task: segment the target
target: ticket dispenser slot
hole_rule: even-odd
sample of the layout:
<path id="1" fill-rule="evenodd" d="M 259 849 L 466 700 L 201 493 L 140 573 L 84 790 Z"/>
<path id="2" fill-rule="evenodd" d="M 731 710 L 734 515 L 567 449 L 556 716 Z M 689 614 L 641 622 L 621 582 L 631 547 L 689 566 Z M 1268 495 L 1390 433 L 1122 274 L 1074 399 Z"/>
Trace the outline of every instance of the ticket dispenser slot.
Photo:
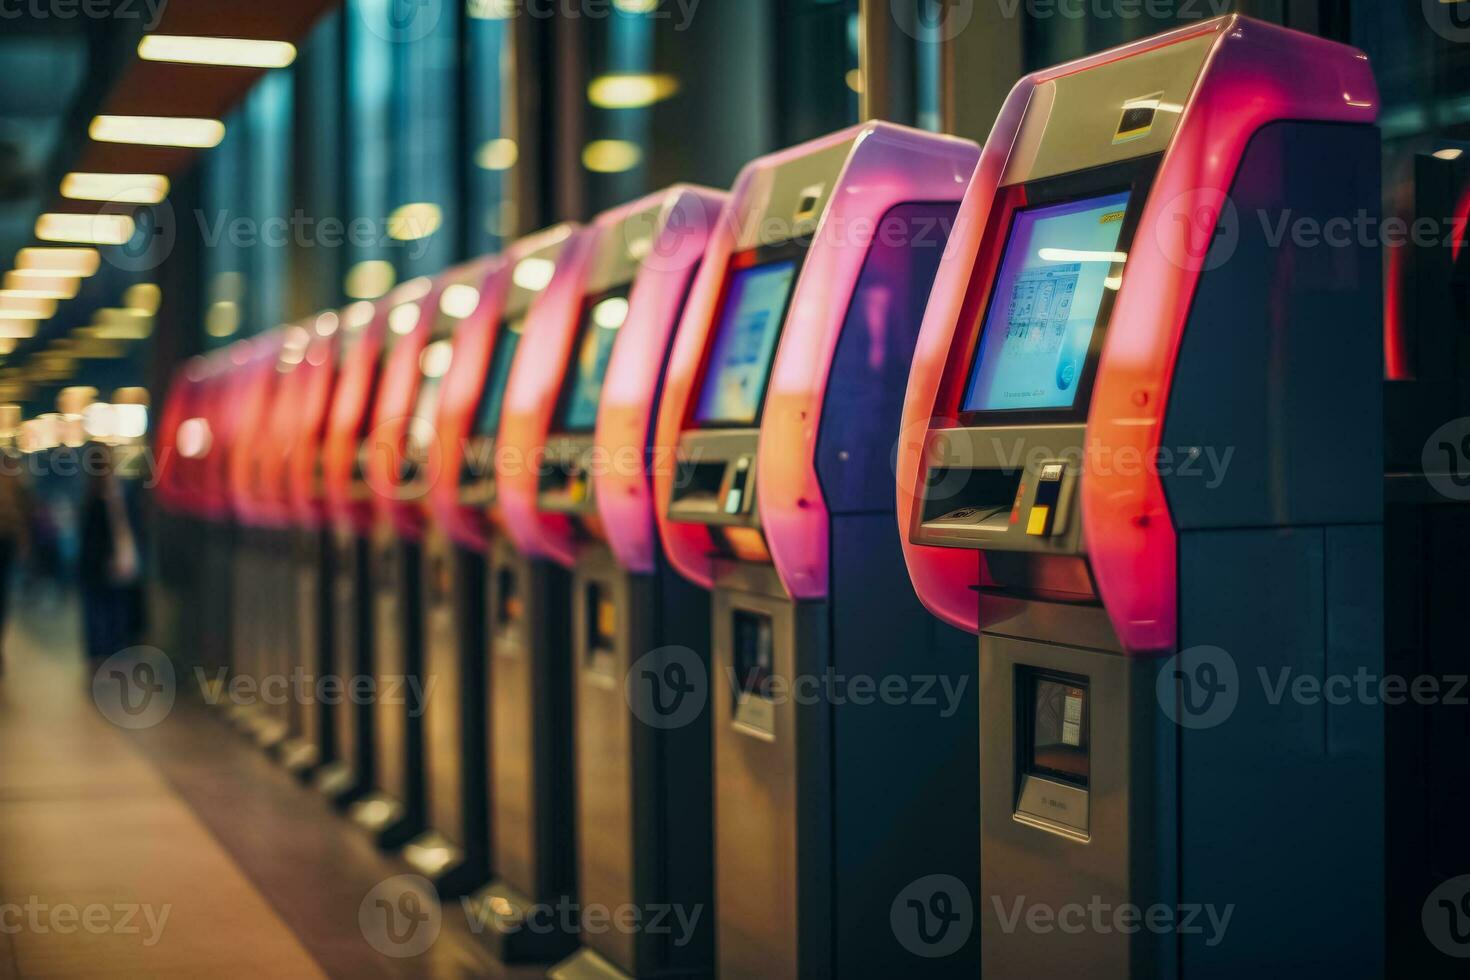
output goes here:
<path id="1" fill-rule="evenodd" d="M 1086 837 L 1088 829 L 1088 791 L 1090 771 L 1090 724 L 1088 680 L 1084 677 L 1018 667 L 1015 744 L 1018 749 L 1017 771 L 1018 777 L 1016 819 L 1071 835 Z"/>
<path id="2" fill-rule="evenodd" d="M 772 684 L 774 668 L 774 625 L 771 617 L 759 612 L 739 608 L 732 610 L 734 720 L 736 727 L 754 735 L 768 738 L 774 735 L 773 700 Z"/>

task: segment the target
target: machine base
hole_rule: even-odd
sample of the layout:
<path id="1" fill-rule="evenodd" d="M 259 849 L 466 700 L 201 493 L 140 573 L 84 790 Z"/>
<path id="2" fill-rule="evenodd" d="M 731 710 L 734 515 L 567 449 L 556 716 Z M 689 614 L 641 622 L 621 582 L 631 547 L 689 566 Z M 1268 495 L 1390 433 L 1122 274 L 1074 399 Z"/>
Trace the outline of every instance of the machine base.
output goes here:
<path id="1" fill-rule="evenodd" d="M 531 925 L 527 921 L 538 908 L 531 899 L 503 880 L 497 880 L 475 894 L 471 900 L 471 910 L 479 929 L 478 934 L 499 961 L 506 964 L 549 963 L 561 960 L 578 947 L 576 931 L 566 931 L 554 910 L 548 921 L 539 915 Z"/>
<path id="2" fill-rule="evenodd" d="M 551 980 L 631 980 L 631 976 L 621 970 L 595 951 L 584 947 L 547 971 L 547 977 Z"/>
<path id="3" fill-rule="evenodd" d="M 483 882 L 484 876 L 471 866 L 464 849 L 437 831 L 431 830 L 419 835 L 407 844 L 401 853 L 403 860 L 420 874 L 431 881 L 441 899 L 464 895 Z"/>
<path id="4" fill-rule="evenodd" d="M 282 720 L 268 715 L 262 715 L 250 733 L 257 746 L 269 753 L 282 747 L 290 733 L 289 724 Z"/>
<path id="5" fill-rule="evenodd" d="M 373 792 L 349 806 L 349 818 L 372 837 L 379 848 L 387 850 L 395 850 L 403 846 L 415 835 L 416 828 L 412 826 L 406 807 L 399 801 L 381 792 Z"/>
<path id="6" fill-rule="evenodd" d="M 314 744 L 299 737 L 285 740 L 277 747 L 277 753 L 284 768 L 302 780 L 308 780 L 314 771 L 320 764 L 320 749 Z"/>
<path id="7" fill-rule="evenodd" d="M 345 808 L 357 800 L 362 794 L 362 781 L 356 771 L 347 763 L 338 761 L 323 767 L 315 772 L 314 783 L 317 790 L 339 808 Z"/>

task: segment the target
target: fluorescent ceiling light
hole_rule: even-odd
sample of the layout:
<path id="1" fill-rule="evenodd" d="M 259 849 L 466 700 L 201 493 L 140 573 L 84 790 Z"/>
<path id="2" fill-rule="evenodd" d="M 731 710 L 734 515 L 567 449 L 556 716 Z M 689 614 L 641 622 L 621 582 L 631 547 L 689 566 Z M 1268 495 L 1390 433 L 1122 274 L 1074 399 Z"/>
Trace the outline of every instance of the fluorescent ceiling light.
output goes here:
<path id="1" fill-rule="evenodd" d="M 476 154 L 475 161 L 478 167 L 491 171 L 502 171 L 511 169 L 518 162 L 518 144 L 512 139 L 503 137 L 489 140 L 481 145 Z"/>
<path id="2" fill-rule="evenodd" d="M 133 236 L 135 225 L 131 216 L 118 214 L 90 214 L 46 213 L 38 218 L 35 227 L 35 236 L 42 241 L 67 242 L 101 245 L 121 245 L 127 243 Z"/>
<path id="3" fill-rule="evenodd" d="M 344 282 L 344 291 L 347 296 L 354 299 L 375 299 L 384 295 L 392 288 L 396 278 L 396 273 L 392 264 L 384 260 L 366 260 L 357 263 L 349 269 Z"/>
<path id="4" fill-rule="evenodd" d="M 588 98 L 590 103 L 596 107 L 608 109 L 625 109 L 644 108 L 671 97 L 679 92 L 680 86 L 678 79 L 671 75 L 650 73 L 617 73 L 599 76 L 591 80 L 588 86 Z"/>
<path id="5" fill-rule="evenodd" d="M 442 225 L 442 211 L 438 205 L 425 202 L 404 205 L 395 210 L 388 218 L 388 233 L 390 238 L 401 241 L 412 241 L 426 238 L 434 234 Z"/>
<path id="6" fill-rule="evenodd" d="M 0 338 L 15 339 L 27 339 L 36 335 L 37 327 L 35 320 L 13 319 L 0 315 Z"/>
<path id="7" fill-rule="evenodd" d="M 10 271 L 4 278 L 4 290 L 13 295 L 47 299 L 65 300 L 73 298 L 77 295 L 80 285 L 80 280 L 71 276 L 53 275 L 45 277 L 22 276 Z"/>
<path id="8" fill-rule="evenodd" d="M 584 149 L 582 157 L 584 166 L 590 171 L 597 173 L 619 173 L 634 169 L 642 160 L 642 151 L 636 143 L 623 140 L 599 140 L 589 143 Z"/>
<path id="9" fill-rule="evenodd" d="M 16 270 L 18 274 L 47 276 L 56 275 L 70 275 L 84 277 L 94 275 L 100 266 L 100 253 L 94 248 L 65 248 L 31 247 L 21 249 L 16 255 Z"/>
<path id="10" fill-rule="evenodd" d="M 158 204 L 166 198 L 170 187 L 168 177 L 156 174 L 81 173 L 75 172 L 67 174 L 61 184 L 61 196 L 70 199 L 146 205 Z"/>
<path id="11" fill-rule="evenodd" d="M 219 120 L 200 118 L 116 115 L 99 115 L 93 119 L 88 132 L 93 140 L 103 142 L 196 148 L 212 148 L 221 142 L 225 134 L 225 126 Z"/>
<path id="12" fill-rule="evenodd" d="M 47 319 L 55 313 L 57 302 L 51 298 L 39 298 L 21 295 L 9 290 L 0 290 L 0 318 L 29 319 Z"/>
<path id="13" fill-rule="evenodd" d="M 199 36 L 165 35 L 149 35 L 140 40 L 137 53 L 142 60 L 229 67 L 280 68 L 292 64 L 296 57 L 296 49 L 291 43 L 281 41 Z"/>

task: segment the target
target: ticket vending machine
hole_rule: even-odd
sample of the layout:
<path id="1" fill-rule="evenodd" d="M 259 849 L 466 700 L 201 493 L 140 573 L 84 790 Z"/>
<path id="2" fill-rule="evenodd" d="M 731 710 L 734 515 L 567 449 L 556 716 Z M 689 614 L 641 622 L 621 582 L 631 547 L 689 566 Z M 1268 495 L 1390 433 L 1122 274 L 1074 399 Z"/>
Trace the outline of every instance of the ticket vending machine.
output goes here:
<path id="1" fill-rule="evenodd" d="M 963 637 L 925 612 L 905 580 L 898 537 L 892 526 L 891 453 L 914 339 L 957 207 L 979 152 L 974 143 L 873 122 L 758 160 L 744 170 L 714 232 L 674 341 L 655 432 L 655 499 L 663 544 L 674 568 L 712 592 L 711 667 L 702 691 L 712 705 L 717 974 L 735 976 L 972 974 L 978 961 L 974 942 L 961 941 L 944 959 L 915 955 L 892 924 L 893 908 L 915 882 L 938 874 L 959 881 L 976 876 L 975 794 L 954 777 L 977 768 L 976 699 Z M 932 695 L 943 685 L 955 695 L 945 705 Z"/>
<path id="2" fill-rule="evenodd" d="M 284 766 L 304 778 L 336 757 L 329 703 L 337 694 L 324 688 L 323 679 L 331 675 L 332 619 L 330 612 L 330 584 L 333 578 L 321 462 L 322 446 L 337 376 L 337 355 L 341 326 L 339 313 L 327 310 L 312 320 L 301 363 L 294 368 L 295 385 L 290 407 L 295 423 L 284 461 L 285 498 L 289 529 L 289 569 L 285 578 L 293 626 L 289 644 L 291 673 L 303 681 L 294 688 L 300 696 L 292 701 L 291 733 L 279 750 Z"/>
<path id="3" fill-rule="evenodd" d="M 362 300 L 345 308 L 340 315 L 339 372 L 326 425 L 321 454 L 322 479 L 330 528 L 331 675 L 344 694 L 325 707 L 330 720 L 334 751 L 333 762 L 318 769 L 314 780 L 318 789 L 341 806 L 352 803 L 372 786 L 373 775 L 373 715 L 371 703 L 350 693 L 371 673 L 371 626 L 367 593 L 369 560 L 367 538 L 373 526 L 373 508 L 359 450 L 370 431 L 374 403 L 382 370 L 389 301 L 375 305 Z"/>
<path id="4" fill-rule="evenodd" d="M 976 901 L 984 976 L 1029 976 L 1056 971 L 1096 978 L 1241 977 L 1268 965 L 1274 975 L 1383 976 L 1383 733 L 1381 708 L 1360 698 L 1309 694 L 1382 669 L 1382 358 L 1379 250 L 1360 235 L 1313 237 L 1304 232 L 1378 214 L 1380 189 L 1376 83 L 1360 51 L 1234 15 L 1182 29 L 1023 78 L 1004 105 L 969 190 L 922 328 L 907 392 L 898 470 L 898 518 L 911 577 L 926 605 L 950 622 L 979 633 L 981 700 L 981 889 Z"/>
<path id="5" fill-rule="evenodd" d="M 255 502 L 257 554 L 255 579 L 250 585 L 256 623 L 262 720 L 254 732 L 258 743 L 284 760 L 285 744 L 299 725 L 299 716 L 304 707 L 302 684 L 293 674 L 297 606 L 294 573 L 294 532 L 289 495 L 290 489 L 288 463 L 293 444 L 299 437 L 299 424 L 310 374 L 303 364 L 312 337 L 307 325 L 291 324 L 280 329 L 280 343 L 267 402 L 262 406 L 255 458 L 257 488 Z"/>
<path id="6" fill-rule="evenodd" d="M 422 670 L 419 536 L 418 502 L 398 499 L 404 445 L 415 413 L 426 350 L 435 325 L 438 291 L 431 280 L 421 277 L 398 286 L 388 297 L 382 370 L 368 428 L 357 450 L 372 514 L 366 584 L 370 626 L 367 646 L 370 660 L 372 781 L 368 793 L 350 806 L 349 816 L 383 848 L 397 849 L 422 831 L 424 791 L 422 760 L 423 714 L 429 693 Z"/>
<path id="7" fill-rule="evenodd" d="M 511 674 L 529 687 L 517 689 L 495 678 L 496 706 L 527 696 L 537 683 L 570 684 L 570 714 L 551 718 L 556 738 L 570 738 L 575 822 L 559 823 L 534 843 L 542 849 L 563 848 L 574 838 L 576 892 L 583 907 L 708 908 L 711 900 L 709 728 L 707 707 L 675 730 L 644 721 L 625 695 L 625 679 L 645 655 L 676 646 L 707 663 L 709 599 L 659 560 L 648 461 L 654 411 L 670 341 L 724 198 L 718 192 L 680 185 L 605 213 L 571 245 L 536 313 L 523 355 L 543 370 L 514 375 L 500 437 L 506 459 L 531 461 L 502 475 L 500 489 L 506 532 L 520 555 L 553 562 L 571 572 L 570 606 L 536 611 L 570 623 L 570 650 L 564 663 L 533 665 L 549 651 L 530 649 L 531 669 Z M 678 943 L 656 931 L 585 930 L 581 951 L 552 971 L 553 976 L 708 975 L 713 967 L 711 915 Z M 508 877 L 503 882 L 534 902 L 557 894 Z M 536 734 L 523 728 L 509 744 L 529 742 Z M 531 780 L 563 778 L 563 774 L 532 775 Z"/>
<path id="8" fill-rule="evenodd" d="M 153 611 L 165 621 L 158 632 L 169 647 L 183 652 L 190 662 L 202 669 L 205 683 L 225 664 L 213 664 L 204 659 L 206 622 L 202 613 L 206 588 L 200 544 L 206 529 L 200 518 L 198 481 L 201 462 L 198 443 L 190 444 L 201 425 L 207 387 L 206 383 L 207 361 L 194 356 L 175 371 L 155 427 L 153 445 L 155 497 L 159 507 L 159 596 Z M 211 696 L 218 686 L 203 691 Z M 182 449 L 191 448 L 187 456 Z"/>
<path id="9" fill-rule="evenodd" d="M 270 629 L 261 619 L 267 605 L 273 538 L 270 528 L 271 511 L 263 478 L 267 456 L 274 452 L 267 429 L 279 376 L 277 369 L 283 336 L 278 329 L 239 343 L 242 357 L 230 404 L 224 408 L 237 415 L 227 466 L 228 493 L 235 526 L 232 580 L 231 674 L 252 684 L 256 692 L 230 704 L 227 716 L 241 731 L 263 746 L 269 745 L 280 717 L 261 697 L 259 686 L 272 670 Z"/>
<path id="10" fill-rule="evenodd" d="M 378 619 L 374 639 L 391 657 L 379 665 L 380 672 L 391 662 L 392 652 L 383 643 L 400 647 L 399 664 L 417 664 L 409 670 L 425 684 L 420 698 L 394 711 L 405 732 L 417 728 L 409 766 L 420 801 L 410 808 L 418 810 L 420 827 L 402 852 L 407 862 L 433 881 L 441 897 L 465 891 L 484 878 L 484 736 L 480 661 L 468 662 L 462 656 L 461 634 L 443 630 L 443 607 L 454 607 L 465 584 L 459 579 L 462 569 L 444 559 L 438 535 L 431 526 L 425 498 L 444 476 L 445 449 L 436 423 L 444 400 L 479 379 L 453 370 L 456 350 L 466 328 L 484 327 L 477 317 L 487 262 L 480 260 L 443 273 L 424 298 L 421 322 L 427 333 L 408 384 L 412 406 L 402 426 L 391 423 L 380 430 L 371 453 L 383 453 L 383 463 L 371 462 L 368 475 L 381 499 L 389 502 L 392 539 L 413 544 L 400 560 L 415 566 L 403 569 L 405 593 L 392 597 L 387 619 Z M 451 620 L 450 628 L 476 634 L 483 628 L 469 619 Z M 400 378 L 385 379 L 385 384 L 403 383 Z M 376 796 L 363 805 L 376 806 Z"/>

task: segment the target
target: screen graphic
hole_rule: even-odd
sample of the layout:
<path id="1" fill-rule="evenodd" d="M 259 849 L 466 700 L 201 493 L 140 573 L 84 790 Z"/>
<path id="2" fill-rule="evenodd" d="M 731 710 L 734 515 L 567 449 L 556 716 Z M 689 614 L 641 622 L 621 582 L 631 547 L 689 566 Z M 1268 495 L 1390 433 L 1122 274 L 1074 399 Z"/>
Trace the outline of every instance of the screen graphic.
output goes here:
<path id="1" fill-rule="evenodd" d="M 700 424 L 753 425 L 759 413 L 775 349 L 796 274 L 796 261 L 788 260 L 733 271 L 717 326 L 714 344 L 694 417 Z"/>
<path id="2" fill-rule="evenodd" d="M 964 411 L 1063 409 L 1073 406 L 1105 293 L 1118 287 L 1113 270 L 1127 258 L 1117 248 L 1130 192 L 1125 192 L 1016 211 L 981 335 L 979 350 L 962 407 Z"/>

